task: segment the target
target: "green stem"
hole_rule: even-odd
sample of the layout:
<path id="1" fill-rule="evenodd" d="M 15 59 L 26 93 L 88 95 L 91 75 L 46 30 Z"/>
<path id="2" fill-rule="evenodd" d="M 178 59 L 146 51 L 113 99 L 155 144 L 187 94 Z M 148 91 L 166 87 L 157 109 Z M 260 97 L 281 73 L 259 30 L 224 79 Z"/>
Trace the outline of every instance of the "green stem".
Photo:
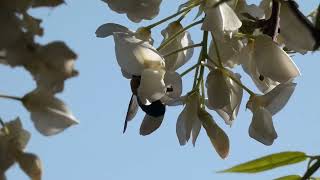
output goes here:
<path id="1" fill-rule="evenodd" d="M 224 68 L 223 67 L 222 60 L 220 59 L 222 59 L 219 51 L 217 42 L 215 38 L 214 37 L 213 33 L 211 34 L 212 36 L 215 48 L 217 54 L 218 60 L 220 67 Z"/>
<path id="2" fill-rule="evenodd" d="M 168 45 L 170 43 L 182 33 L 189 29 L 190 28 L 197 25 L 202 23 L 203 21 L 203 19 L 200 20 L 195 22 L 189 25 L 177 32 L 172 36 L 169 38 L 164 42 L 157 48 L 158 51 L 162 49 Z"/>
<path id="3" fill-rule="evenodd" d="M 193 69 L 197 68 L 200 64 L 199 65 L 198 63 L 194 65 L 186 70 L 180 74 L 181 77 L 185 76 L 187 74 L 193 70 Z"/>
<path id="4" fill-rule="evenodd" d="M 181 14 L 191 10 L 193 8 L 201 4 L 202 1 L 198 2 L 189 7 L 178 12 L 159 21 L 155 23 L 148 26 L 146 26 L 146 28 L 151 29 L 171 19 Z"/>
<path id="5" fill-rule="evenodd" d="M 181 15 L 179 19 L 176 20 L 176 22 L 181 22 L 185 17 L 191 10 L 190 8 L 189 10 L 185 12 Z"/>
<path id="6" fill-rule="evenodd" d="M 2 95 L 0 93 L 0 98 L 12 99 L 13 100 L 22 101 L 22 98 L 14 96 Z"/>
<path id="7" fill-rule="evenodd" d="M 320 160 L 319 160 L 311 166 L 304 175 L 301 179 L 302 180 L 306 180 L 310 178 L 320 167 Z"/>
<path id="8" fill-rule="evenodd" d="M 195 44 L 188 46 L 187 46 L 183 48 L 176 50 L 162 56 L 165 58 L 169 56 L 173 55 L 179 52 L 189 49 L 197 47 L 201 47 L 202 45 L 202 43 L 197 43 L 199 44 Z"/>

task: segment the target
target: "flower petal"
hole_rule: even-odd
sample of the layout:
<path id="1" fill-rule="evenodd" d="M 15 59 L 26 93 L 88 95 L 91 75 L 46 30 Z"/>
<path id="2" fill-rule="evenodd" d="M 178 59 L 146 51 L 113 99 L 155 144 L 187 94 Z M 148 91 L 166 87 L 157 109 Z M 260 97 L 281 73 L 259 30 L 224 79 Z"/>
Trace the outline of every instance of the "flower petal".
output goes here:
<path id="1" fill-rule="evenodd" d="M 194 122 L 198 120 L 199 99 L 199 95 L 195 93 L 196 94 L 191 95 L 188 97 L 186 105 L 183 110 L 179 115 L 176 126 L 176 132 L 180 145 L 185 145 L 188 140 L 189 140 L 194 123 Z"/>
<path id="2" fill-rule="evenodd" d="M 102 38 L 108 37 L 109 36 L 114 34 L 112 33 L 120 32 L 129 33 L 127 34 L 133 33 L 126 27 L 118 24 L 112 23 L 107 23 L 105 24 L 104 24 L 98 27 L 95 33 L 97 37 Z"/>
<path id="3" fill-rule="evenodd" d="M 223 159 L 227 157 L 229 153 L 229 139 L 227 135 L 215 122 L 210 114 L 203 109 L 200 109 L 199 114 L 199 119 L 201 120 L 202 124 L 206 131 L 208 136 L 209 137 L 212 144 L 219 155 Z"/>
<path id="4" fill-rule="evenodd" d="M 142 136 L 148 135 L 152 133 L 160 127 L 162 122 L 164 118 L 164 116 L 155 117 L 151 116 L 150 116 L 146 114 L 140 127 L 140 135 L 144 135 Z"/>
<path id="5" fill-rule="evenodd" d="M 118 13 L 123 14 L 121 13 L 126 13 L 128 18 L 132 21 L 137 23 L 141 21 L 143 19 L 150 20 L 157 16 L 159 12 L 160 5 L 162 1 L 163 0 L 134 0 L 136 1 L 128 0 L 115 0 L 117 1 L 111 0 L 102 0 L 108 4 L 109 8 Z"/>
<path id="6" fill-rule="evenodd" d="M 208 74 L 206 83 L 207 89 L 208 98 L 208 102 L 210 106 L 216 109 L 219 109 L 224 107 L 229 104 L 230 104 L 230 90 L 228 87 L 226 80 L 227 79 L 220 70 L 216 69 L 217 70 L 213 70 Z"/>
<path id="7" fill-rule="evenodd" d="M 176 70 L 190 60 L 193 54 L 193 48 L 191 48 L 186 50 L 178 52 L 178 53 L 170 55 L 165 58 L 166 70 L 170 71 L 174 71 Z M 160 51 L 161 54 L 164 55 L 168 54 L 174 51 L 194 44 L 189 33 L 187 31 L 178 36 L 170 43 L 162 49 Z M 172 37 L 178 32 L 183 29 L 182 25 L 180 23 L 174 22 L 170 24 L 169 23 L 168 27 L 161 32 L 164 38 L 162 42 L 162 43 L 166 41 L 170 38 Z"/>
<path id="8" fill-rule="evenodd" d="M 114 33 L 114 37 L 116 54 L 117 61 L 123 71 L 133 75 L 139 76 L 144 68 L 160 68 L 164 67 L 164 61 L 160 54 L 146 41 L 143 41 L 130 34 L 126 33 Z"/>
<path id="9" fill-rule="evenodd" d="M 305 53 L 307 51 L 312 51 L 316 43 L 316 41 L 313 35 L 313 30 L 312 23 L 306 18 L 304 16 L 298 9 L 296 2 L 292 1 L 283 1 L 282 3 L 281 1 L 280 18 L 280 34 L 283 38 L 285 42 L 286 47 L 293 50 L 297 51 L 301 53 Z"/>
<path id="10" fill-rule="evenodd" d="M 277 113 L 286 105 L 294 91 L 297 84 L 296 83 L 288 82 L 286 83 L 284 83 L 280 84 L 268 93 L 262 96 L 261 97 L 266 104 L 266 109 L 273 115 Z"/>
<path id="11" fill-rule="evenodd" d="M 263 36 L 258 36 L 255 40 L 255 48 L 253 56 L 253 59 L 256 61 L 258 69 L 261 75 L 268 77 L 273 80 L 281 83 L 286 82 L 300 75 L 300 74 L 299 70 L 295 64 L 287 54 L 287 53 L 274 43 L 271 38 L 265 35 L 261 35 Z M 268 52 L 268 54 L 265 53 Z"/>
<path id="12" fill-rule="evenodd" d="M 218 45 L 219 53 L 222 63 L 225 67 L 233 68 L 236 65 L 240 64 L 239 60 L 241 59 L 236 56 L 238 54 L 239 54 L 243 46 L 242 42 L 239 40 L 232 38 L 234 39 L 228 39 L 226 37 L 224 41 L 223 41 L 219 39 L 215 39 L 215 40 Z M 212 40 L 210 45 L 209 52 L 209 57 L 214 61 L 217 63 L 219 62 L 215 46 L 213 41 Z"/>
<path id="13" fill-rule="evenodd" d="M 166 91 L 166 87 L 164 81 L 164 79 L 165 71 L 160 69 L 159 70 L 149 69 L 144 69 L 141 75 L 141 80 L 140 85 L 138 89 L 138 95 L 142 102 L 146 100 L 152 102 L 156 101 L 160 99 L 165 95 Z"/>
<path id="14" fill-rule="evenodd" d="M 266 145 L 272 145 L 274 141 L 277 137 L 277 134 L 274 128 L 272 120 L 272 116 L 270 112 L 266 109 L 264 107 L 258 106 L 253 112 L 253 116 L 252 121 L 249 128 L 249 133 L 250 137 Z"/>
<path id="15" fill-rule="evenodd" d="M 61 132 L 67 128 L 73 125 L 78 124 L 78 122 L 71 112 L 67 108 L 65 104 L 60 100 L 56 98 L 51 94 L 40 90 L 36 90 L 24 96 L 22 100 L 23 104 L 26 108 L 31 114 L 31 118 L 35 126 L 40 133 L 46 136 L 54 135 Z"/>

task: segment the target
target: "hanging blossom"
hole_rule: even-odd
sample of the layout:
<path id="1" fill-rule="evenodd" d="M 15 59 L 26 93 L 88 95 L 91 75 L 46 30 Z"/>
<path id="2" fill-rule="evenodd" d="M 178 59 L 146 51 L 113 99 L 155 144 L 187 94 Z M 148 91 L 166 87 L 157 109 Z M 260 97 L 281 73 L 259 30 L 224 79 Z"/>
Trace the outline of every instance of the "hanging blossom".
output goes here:
<path id="1" fill-rule="evenodd" d="M 217 69 L 210 71 L 207 77 L 206 83 L 208 98 L 206 102 L 206 105 L 209 109 L 214 110 L 221 116 L 227 125 L 231 125 L 236 118 L 239 110 L 242 99 L 243 93 L 243 89 L 236 83 L 232 79 L 225 75 L 220 70 Z M 228 70 L 227 69 L 227 73 L 235 78 L 241 83 L 240 77 L 241 78 L 240 74 L 236 74 Z"/>
<path id="2" fill-rule="evenodd" d="M 190 60 L 193 54 L 193 48 L 190 48 L 183 51 L 178 52 L 169 56 L 165 57 L 165 64 L 166 72 L 164 80 L 167 87 L 171 89 L 171 91 L 167 91 L 166 95 L 160 100 L 167 105 L 171 105 L 181 96 L 182 90 L 182 80 L 180 75 L 175 71 L 186 63 Z M 185 31 L 179 35 L 170 43 L 159 51 L 164 56 L 169 54 L 174 51 L 190 46 L 194 44 L 192 40 L 189 32 Z M 161 32 L 164 38 L 161 44 L 165 42 L 170 38 L 172 38 L 175 34 L 183 29 L 182 25 L 178 22 L 171 23 Z"/>
<path id="3" fill-rule="evenodd" d="M 285 51 L 283 51 L 269 36 L 261 35 L 256 37 L 253 42 L 249 41 L 246 47 L 242 51 L 239 55 L 242 63 L 242 66 L 246 73 L 248 73 L 260 91 L 264 92 L 264 93 L 269 91 L 279 84 L 292 80 L 300 75 L 299 69 L 297 67 Z"/>
<path id="4" fill-rule="evenodd" d="M 40 180 L 42 173 L 42 167 L 41 162 L 37 155 L 31 153 L 23 152 L 30 138 L 30 134 L 27 130 L 23 129 L 22 124 L 19 118 L 16 118 L 15 120 L 5 123 L 4 126 L 0 130 L 0 176 L 1 179 L 6 179 L 5 174 L 6 171 L 17 162 L 22 170 L 33 180 Z"/>
<path id="5" fill-rule="evenodd" d="M 176 86 L 176 82 L 172 82 L 177 79 L 177 74 L 173 73 L 166 73 L 165 62 L 162 56 L 152 45 L 153 40 L 151 38 L 150 31 L 144 28 L 140 28 L 135 32 L 121 25 L 108 23 L 99 27 L 96 32 L 97 37 L 106 37 L 113 35 L 115 43 L 115 48 L 117 61 L 121 69 L 123 76 L 131 80 L 131 88 L 133 93 L 128 108 L 128 112 L 125 121 L 124 132 L 126 129 L 127 123 L 133 119 L 137 112 L 139 106 L 146 114 L 139 131 L 141 135 L 147 135 L 153 132 L 160 126 L 164 116 L 165 110 L 165 105 L 159 100 L 165 96 L 168 98 L 175 97 L 177 93 L 179 94 L 181 88 L 174 88 L 175 91 L 166 92 L 169 87 Z M 179 75 L 177 84 L 182 87 L 182 81 Z"/>
<path id="6" fill-rule="evenodd" d="M 218 54 L 219 53 L 222 64 L 225 67 L 233 68 L 241 63 L 240 60 L 239 56 L 238 56 L 244 46 L 242 41 L 236 38 L 230 38 L 226 37 L 223 41 L 217 38 L 211 41 L 208 54 L 210 58 L 211 59 L 217 64 L 219 63 L 219 59 Z M 218 53 L 217 51 L 213 41 L 217 41 L 214 43 L 217 43 Z M 211 61 L 207 62 L 212 66 L 214 66 L 214 65 Z"/>
<path id="7" fill-rule="evenodd" d="M 180 114 L 177 121 L 176 127 L 176 131 L 177 135 L 180 145 L 185 145 L 189 140 L 192 136 L 192 142 L 195 147 L 196 140 L 199 134 L 203 125 L 211 142 L 218 154 L 223 158 L 227 157 L 229 150 L 229 139 L 225 132 L 217 125 L 210 114 L 200 107 L 200 98 L 198 93 L 194 93 L 187 96 L 186 100 L 186 104 L 183 110 Z"/>
<path id="8" fill-rule="evenodd" d="M 193 48 L 192 48 L 181 51 L 165 58 L 166 70 L 169 71 L 175 71 L 186 63 L 190 60 L 193 54 Z M 185 31 L 179 35 L 169 44 L 163 48 L 159 51 L 162 55 L 165 55 L 176 50 L 184 48 L 190 46 L 194 44 L 188 31 Z M 178 22 L 173 22 L 168 25 L 161 33 L 163 37 L 163 41 L 161 44 L 166 41 L 170 38 L 172 38 L 175 34 L 183 29 L 183 26 Z"/>
<path id="9" fill-rule="evenodd" d="M 116 12 L 121 14 L 125 13 L 130 20 L 136 23 L 137 23 L 144 19 L 146 20 L 150 20 L 157 16 L 159 12 L 160 8 L 160 3 L 161 5 L 162 0 L 101 0 L 108 4 L 109 8 Z"/>
<path id="10" fill-rule="evenodd" d="M 277 137 L 277 134 L 273 125 L 272 116 L 279 112 L 287 103 L 294 91 L 296 86 L 296 83 L 289 82 L 285 82 L 280 84 L 273 89 L 265 95 L 255 95 L 251 96 L 247 104 L 247 108 L 248 108 L 252 111 L 253 115 L 252 121 L 249 128 L 249 135 L 256 140 L 266 145 L 272 145 L 274 141 Z"/>
<path id="11" fill-rule="evenodd" d="M 202 25 L 202 30 L 207 31 L 211 31 L 215 36 L 215 38 L 222 39 L 224 38 L 224 35 L 232 35 L 232 33 L 237 32 L 240 27 L 241 27 L 242 23 L 233 10 L 227 3 L 222 3 L 216 7 L 213 6 L 220 1 L 216 0 L 208 0 L 210 1 L 206 1 L 206 3 L 204 7 L 204 11 L 206 15 L 204 19 L 204 21 Z"/>
<path id="12" fill-rule="evenodd" d="M 278 38 L 278 42 L 283 42 L 286 47 L 290 49 L 303 54 L 314 49 L 319 38 L 319 31 L 315 29 L 315 28 L 311 21 L 303 15 L 303 13 L 298 9 L 298 5 L 295 1 L 291 0 L 281 0 L 280 13 L 280 35 Z M 260 7 L 264 9 L 267 18 L 271 17 L 272 1 L 270 0 L 264 0 L 260 3 Z"/>
<path id="13" fill-rule="evenodd" d="M 22 102 L 25 107 L 31 114 L 31 119 L 34 124 L 36 129 L 42 134 L 46 136 L 49 136 L 57 134 L 61 132 L 67 128 L 74 125 L 78 124 L 77 120 L 63 102 L 50 93 L 47 92 L 40 89 L 37 89 L 25 95 L 22 99 Z"/>

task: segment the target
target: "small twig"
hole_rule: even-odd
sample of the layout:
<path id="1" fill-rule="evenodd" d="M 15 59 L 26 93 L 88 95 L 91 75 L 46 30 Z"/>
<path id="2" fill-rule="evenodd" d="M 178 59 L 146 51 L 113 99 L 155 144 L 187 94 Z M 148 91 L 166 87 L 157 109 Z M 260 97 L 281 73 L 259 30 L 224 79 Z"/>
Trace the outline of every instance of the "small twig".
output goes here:
<path id="1" fill-rule="evenodd" d="M 318 161 L 315 163 L 309 168 L 301 179 L 302 180 L 308 180 L 320 167 L 320 160 L 316 160 Z"/>
<path id="2" fill-rule="evenodd" d="M 188 46 L 187 46 L 183 48 L 176 50 L 162 56 L 165 58 L 169 56 L 173 55 L 179 52 L 189 49 L 197 47 L 201 47 L 202 45 L 202 43 L 197 43 L 199 44 L 195 44 Z"/>

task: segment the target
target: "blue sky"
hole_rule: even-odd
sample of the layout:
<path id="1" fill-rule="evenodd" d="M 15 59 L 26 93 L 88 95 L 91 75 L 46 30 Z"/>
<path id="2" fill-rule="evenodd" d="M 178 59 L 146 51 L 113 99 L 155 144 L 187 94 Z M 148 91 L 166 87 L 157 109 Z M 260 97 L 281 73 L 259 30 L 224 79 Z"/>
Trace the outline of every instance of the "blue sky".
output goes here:
<path id="1" fill-rule="evenodd" d="M 134 120 L 129 124 L 126 134 L 122 134 L 123 123 L 130 95 L 129 81 L 123 78 L 115 59 L 113 38 L 101 39 L 96 38 L 94 32 L 99 25 L 108 22 L 115 22 L 126 26 L 134 30 L 141 26 L 151 23 L 144 21 L 140 24 L 135 24 L 129 21 L 126 16 L 114 13 L 101 0 L 89 1 L 80 0 L 76 1 L 67 0 L 67 4 L 52 10 L 40 10 L 32 13 L 44 19 L 45 36 L 38 41 L 44 43 L 55 40 L 64 40 L 79 56 L 75 66 L 80 72 L 80 76 L 67 81 L 65 91 L 59 95 L 67 104 L 81 123 L 56 136 L 50 137 L 44 137 L 35 131 L 27 111 L 18 103 L 5 100 L 0 100 L 1 117 L 5 120 L 10 120 L 19 115 L 25 127 L 33 134 L 26 151 L 37 153 L 41 157 L 44 167 L 43 180 L 50 180 L 98 180 L 102 179 L 111 180 L 138 179 L 144 180 L 183 179 L 189 180 L 230 179 L 243 179 L 247 180 L 262 179 L 270 179 L 289 174 L 304 174 L 306 163 L 255 175 L 231 174 L 218 174 L 214 172 L 239 163 L 271 153 L 289 150 L 296 151 L 303 151 L 309 154 L 320 154 L 320 140 L 318 134 L 320 126 L 319 109 L 320 96 L 318 94 L 320 87 L 318 78 L 320 64 L 319 53 L 310 54 L 303 56 L 297 55 L 293 57 L 303 75 L 297 79 L 298 86 L 290 101 L 284 109 L 274 117 L 274 123 L 279 137 L 272 146 L 265 146 L 248 137 L 248 129 L 252 115 L 250 111 L 245 111 L 245 103 L 249 96 L 245 95 L 238 117 L 231 129 L 216 114 L 212 113 L 218 124 L 228 133 L 231 143 L 231 149 L 228 158 L 223 160 L 216 154 L 203 129 L 194 148 L 191 143 L 183 147 L 179 145 L 175 132 L 176 120 L 183 107 L 169 108 L 161 128 L 151 135 L 144 137 L 139 135 L 139 127 L 144 114 L 140 111 Z M 13 70 L 8 67 L 0 66 L 0 93 L 21 96 L 34 89 L 35 84 L 27 72 L 19 68 Z M 160 14 L 152 23 L 176 11 L 178 6 L 184 1 L 175 1 L 163 0 Z M 27 180 L 28 178 L 16 166 L 7 173 L 9 180 Z M 316 0 L 309 0 L 308 3 L 301 4 L 301 9 L 305 12 L 309 12 L 320 3 Z M 191 30 L 194 42 L 200 42 L 201 35 L 199 27 Z M 166 26 L 162 26 L 153 32 L 156 43 L 162 42 L 162 37 L 159 31 Z M 243 74 L 244 82 L 253 87 L 247 76 Z M 185 84 L 191 83 L 191 75 L 183 79 Z M 190 65 L 197 60 L 197 52 L 191 61 Z M 184 92 L 190 91 L 190 85 L 185 85 Z M 193 14 L 189 20 L 183 21 L 184 26 L 189 24 Z"/>

